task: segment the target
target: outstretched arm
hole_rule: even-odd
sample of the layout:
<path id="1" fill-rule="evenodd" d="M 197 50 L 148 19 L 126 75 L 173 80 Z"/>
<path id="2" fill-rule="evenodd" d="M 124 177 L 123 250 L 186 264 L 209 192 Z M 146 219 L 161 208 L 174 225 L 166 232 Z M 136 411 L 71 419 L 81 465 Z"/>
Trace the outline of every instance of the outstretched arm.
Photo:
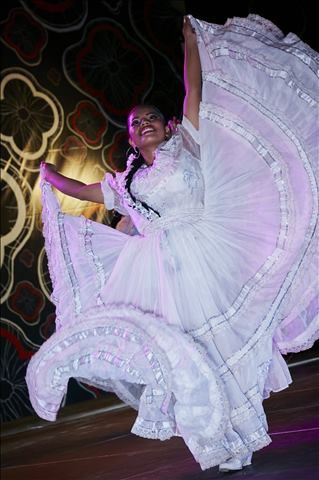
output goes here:
<path id="1" fill-rule="evenodd" d="M 104 203 L 104 199 L 100 183 L 91 184 L 87 185 L 77 180 L 66 177 L 58 172 L 53 164 L 42 162 L 41 166 L 42 170 L 42 174 L 44 179 L 56 188 L 63 193 L 67 195 L 78 199 L 83 200 L 89 201 L 97 203 Z"/>
<path id="2" fill-rule="evenodd" d="M 199 127 L 199 108 L 201 97 L 202 84 L 201 73 L 201 67 L 199 53 L 197 43 L 196 34 L 188 17 L 184 17 L 183 30 L 183 34 L 185 42 L 184 45 L 184 79 L 185 95 L 183 109 L 183 113 L 197 130 Z"/>

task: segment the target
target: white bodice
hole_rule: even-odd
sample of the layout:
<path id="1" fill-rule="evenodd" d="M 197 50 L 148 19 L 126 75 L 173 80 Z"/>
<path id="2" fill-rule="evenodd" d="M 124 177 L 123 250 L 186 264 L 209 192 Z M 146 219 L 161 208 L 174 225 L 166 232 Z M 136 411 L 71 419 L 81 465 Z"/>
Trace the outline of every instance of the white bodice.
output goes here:
<path id="1" fill-rule="evenodd" d="M 199 159 L 199 147 L 194 138 L 197 132 L 184 117 L 182 125 L 178 126 L 177 132 L 167 142 L 163 142 L 156 150 L 154 162 L 151 166 L 143 166 L 135 173 L 131 186 L 131 192 L 138 201 L 134 201 L 125 188 L 125 180 L 132 163 L 133 157 L 129 158 L 126 172 L 117 173 L 115 177 L 107 173 L 102 184 L 105 197 L 107 208 L 111 208 L 113 199 L 113 207 L 121 213 L 130 215 L 134 224 L 140 233 L 144 234 L 156 230 L 166 228 L 188 217 L 195 218 L 203 213 L 204 203 L 204 182 Z M 140 202 L 144 203 L 153 209 L 147 210 Z M 159 212 L 160 217 L 153 211 Z M 108 190 L 111 186 L 112 193 Z"/>

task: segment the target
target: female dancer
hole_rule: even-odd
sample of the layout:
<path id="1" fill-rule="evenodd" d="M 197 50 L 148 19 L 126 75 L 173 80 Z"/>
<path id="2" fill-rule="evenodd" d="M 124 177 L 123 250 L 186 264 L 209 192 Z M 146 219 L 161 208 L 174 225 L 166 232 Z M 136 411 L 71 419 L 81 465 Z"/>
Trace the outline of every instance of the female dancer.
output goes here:
<path id="1" fill-rule="evenodd" d="M 89 185 L 64 177 L 47 164 L 41 165 L 44 232 L 57 314 L 57 331 L 40 349 L 30 362 L 27 375 L 30 398 L 37 413 L 48 420 L 54 420 L 71 376 L 115 393 L 139 412 L 132 431 L 144 437 L 165 439 L 181 435 L 203 470 L 218 464 L 221 471 L 237 470 L 250 463 L 252 453 L 270 443 L 262 402 L 270 393 L 287 387 L 291 379 L 282 353 L 309 348 L 318 336 L 317 234 L 318 224 L 318 195 L 316 169 L 318 154 L 318 103 L 317 54 L 291 33 L 286 37 L 271 23 L 255 14 L 245 18 L 233 18 L 221 27 L 186 16 L 183 31 L 185 42 L 185 95 L 183 120 L 172 136 L 160 111 L 152 105 L 138 105 L 128 115 L 129 141 L 135 152 L 128 157 L 126 172 L 106 175 L 101 183 Z M 86 219 L 63 214 L 51 190 L 50 184 L 68 195 L 101 203 L 131 218 L 138 233 L 132 236 Z"/>

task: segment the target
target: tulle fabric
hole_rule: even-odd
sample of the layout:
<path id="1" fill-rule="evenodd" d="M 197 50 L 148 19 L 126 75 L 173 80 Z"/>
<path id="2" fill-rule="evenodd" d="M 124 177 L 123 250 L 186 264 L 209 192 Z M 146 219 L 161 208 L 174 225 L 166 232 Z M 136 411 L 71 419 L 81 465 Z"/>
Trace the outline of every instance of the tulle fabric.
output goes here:
<path id="1" fill-rule="evenodd" d="M 180 434 L 203 469 L 216 465 L 235 455 L 244 456 L 270 443 L 262 402 L 270 393 L 287 387 L 292 379 L 281 353 L 309 348 L 318 337 L 317 232 L 318 211 L 317 172 L 318 145 L 316 53 L 294 36 L 284 37 L 276 27 L 260 17 L 251 16 L 246 19 L 233 19 L 224 26 L 214 25 L 190 18 L 197 33 L 204 81 L 198 132 L 185 117 L 175 136 L 158 147 L 153 167 L 140 169 L 135 175 L 131 188 L 138 200 L 134 202 L 124 189 L 125 173 L 107 174 L 101 184 L 107 208 L 113 208 L 131 216 L 138 233 L 133 237 L 81 217 L 73 217 L 62 213 L 50 186 L 42 181 L 44 235 L 53 287 L 52 298 L 57 310 L 57 331 L 40 349 L 28 365 L 27 380 L 31 401 L 38 415 L 49 420 L 55 419 L 71 376 L 113 392 L 139 412 L 132 431 L 144 437 L 164 439 Z M 154 210 L 145 209 L 139 199 L 151 206 Z"/>

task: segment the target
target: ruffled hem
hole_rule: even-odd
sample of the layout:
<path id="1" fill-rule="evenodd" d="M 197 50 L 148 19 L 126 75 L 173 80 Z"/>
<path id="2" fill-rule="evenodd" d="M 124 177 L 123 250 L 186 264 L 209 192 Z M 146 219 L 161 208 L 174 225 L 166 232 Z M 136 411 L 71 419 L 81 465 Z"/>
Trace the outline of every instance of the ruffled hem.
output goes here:
<path id="1" fill-rule="evenodd" d="M 303 333 L 300 337 L 294 339 L 293 342 L 283 343 L 278 342 L 278 346 L 282 354 L 285 355 L 289 353 L 296 353 L 310 349 L 314 346 L 315 342 L 317 342 L 319 338 L 319 329 L 316 329 L 312 335 L 307 334 Z"/>
<path id="2" fill-rule="evenodd" d="M 171 438 L 176 435 L 176 427 L 175 423 L 170 424 L 170 422 L 159 422 L 161 421 L 154 422 L 150 422 L 145 420 L 139 417 L 135 422 L 131 430 L 131 432 L 141 437 L 151 439 L 158 439 L 162 441 L 167 440 Z"/>
<path id="3" fill-rule="evenodd" d="M 205 470 L 220 464 L 225 461 L 234 456 L 241 457 L 245 457 L 248 455 L 265 447 L 271 443 L 271 439 L 265 432 L 256 432 L 251 436 L 251 440 L 249 441 L 245 438 L 245 444 L 227 444 L 224 446 L 217 442 L 206 451 L 202 451 L 198 452 L 198 461 L 200 464 L 202 470 Z M 195 456 L 194 451 L 193 454 Z"/>
<path id="4" fill-rule="evenodd" d="M 233 454 L 247 451 L 248 446 L 256 449 L 265 445 L 265 441 L 257 441 L 254 433 L 248 433 L 243 444 L 242 435 L 235 432 L 241 425 L 232 426 L 227 421 L 228 404 L 225 395 L 224 389 L 204 351 L 187 335 L 175 327 L 168 326 L 161 319 L 128 305 L 119 307 L 110 305 L 106 308 L 97 307 L 86 314 L 80 323 L 58 331 L 48 340 L 32 358 L 29 364 L 26 377 L 31 403 L 39 416 L 51 421 L 55 419 L 66 391 L 69 378 L 79 378 L 89 383 L 107 388 L 121 381 L 144 386 L 139 403 L 139 414 L 132 431 L 147 438 L 167 439 L 175 435 L 182 436 L 202 468 L 209 468 L 226 459 Z M 236 441 L 227 439 L 229 435 L 235 437 Z M 263 423 L 257 417 L 254 424 Z M 265 434 L 264 427 L 258 426 Z"/>
<path id="5" fill-rule="evenodd" d="M 136 424 L 136 429 L 146 433 L 145 424 L 147 418 L 150 425 L 157 425 L 156 430 L 159 439 L 166 437 L 169 430 L 173 434 L 171 421 L 167 416 L 173 415 L 186 443 L 204 441 L 205 435 L 211 437 L 222 434 L 225 411 L 224 399 L 221 385 L 191 339 L 176 328 L 166 326 L 162 320 L 130 306 L 118 307 L 107 306 L 106 313 L 104 307 L 89 312 L 89 317 L 70 327 L 59 330 L 48 340 L 32 358 L 29 364 L 26 377 L 31 402 L 38 415 L 50 421 L 54 420 L 66 390 L 69 378 L 80 378 L 97 385 L 109 380 L 120 381 L 149 386 L 140 398 L 139 411 L 143 419 Z M 201 391 L 209 395 L 208 405 L 204 409 L 196 407 L 202 404 Z M 200 425 L 206 424 L 207 432 L 203 435 Z M 160 428 L 167 423 L 170 427 Z M 175 400 L 171 403 L 172 393 Z M 149 431 L 154 431 L 153 426 Z"/>

